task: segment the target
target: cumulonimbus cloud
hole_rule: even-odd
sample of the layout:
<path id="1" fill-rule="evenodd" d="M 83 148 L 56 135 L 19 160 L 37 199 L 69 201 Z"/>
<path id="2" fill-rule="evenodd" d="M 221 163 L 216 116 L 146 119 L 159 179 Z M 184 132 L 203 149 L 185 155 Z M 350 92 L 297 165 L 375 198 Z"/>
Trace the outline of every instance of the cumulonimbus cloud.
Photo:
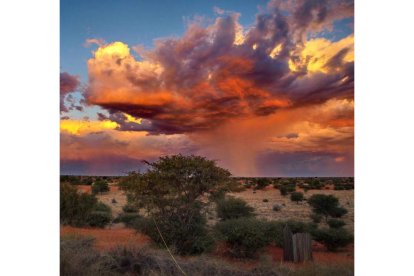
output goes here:
<path id="1" fill-rule="evenodd" d="M 236 175 L 292 175 L 303 172 L 315 174 L 336 170 L 342 170 L 339 174 L 348 175 L 353 173 L 353 148 L 354 40 L 353 33 L 335 42 L 323 37 L 317 32 L 332 30 L 335 20 L 353 17 L 353 2 L 346 0 L 308 0 L 286 1 L 269 1 L 267 10 L 260 12 L 251 26 L 244 28 L 239 22 L 239 14 L 216 9 L 217 18 L 210 26 L 200 22 L 191 22 L 182 37 L 156 39 L 153 49 L 130 46 L 122 42 L 107 43 L 100 41 L 87 65 L 89 76 L 84 95 L 88 104 L 97 105 L 108 112 L 97 113 L 98 120 L 82 123 L 71 120 L 62 120 L 62 160 L 66 160 L 70 166 L 80 160 L 85 164 L 94 163 L 99 164 L 100 157 L 109 164 L 112 156 L 117 156 L 114 160 L 135 160 L 156 158 L 161 155 L 176 153 L 196 153 L 218 160 L 219 164 L 229 169 Z"/>
<path id="2" fill-rule="evenodd" d="M 353 5 L 351 1 L 296 1 L 293 9 L 288 3 L 277 5 L 275 0 L 271 2 L 267 11 L 257 15 L 254 25 L 242 32 L 237 13 L 224 13 L 216 19 L 212 25 L 202 26 L 197 23 L 190 24 L 183 37 L 159 39 L 155 42 L 155 47 L 141 54 L 141 59 L 136 59 L 127 45 L 121 42 L 116 42 L 103 45 L 94 52 L 94 57 L 88 61 L 89 81 L 86 96 L 88 102 L 106 108 L 111 114 L 124 113 L 147 120 L 147 125 L 143 127 L 130 125 L 122 129 L 129 130 L 140 130 L 144 129 L 153 133 L 185 133 L 209 130 L 217 127 L 229 119 L 254 116 L 259 117 L 271 115 L 281 109 L 298 107 L 311 104 L 322 103 L 334 98 L 352 98 L 354 85 L 353 70 L 353 36 L 344 39 L 349 43 L 331 42 L 320 38 L 313 41 L 302 41 L 302 36 L 298 36 L 298 32 L 310 32 L 309 26 L 328 26 L 332 21 L 352 15 Z M 329 50 L 330 56 L 314 52 L 310 49 L 319 43 Z"/>

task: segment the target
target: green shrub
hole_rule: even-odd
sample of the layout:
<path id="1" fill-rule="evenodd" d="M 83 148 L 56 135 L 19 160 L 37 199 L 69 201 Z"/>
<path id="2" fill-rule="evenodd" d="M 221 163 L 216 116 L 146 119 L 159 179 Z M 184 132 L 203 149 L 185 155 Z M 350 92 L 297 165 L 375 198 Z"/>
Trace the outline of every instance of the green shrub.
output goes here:
<path id="1" fill-rule="evenodd" d="M 331 216 L 335 218 L 339 218 L 346 214 L 347 214 L 348 211 L 345 208 L 339 207 L 335 208 L 334 208 L 331 213 Z"/>
<path id="2" fill-rule="evenodd" d="M 269 202 L 269 200 L 267 199 L 263 199 L 263 202 Z"/>
<path id="3" fill-rule="evenodd" d="M 135 220 L 139 219 L 141 216 L 135 213 L 121 213 L 123 214 L 119 214 L 117 218 L 115 218 L 114 223 L 118 223 L 122 222 L 123 223 L 127 226 L 129 227 L 134 225 Z"/>
<path id="4" fill-rule="evenodd" d="M 293 233 L 305 232 L 312 233 L 317 229 L 317 225 L 310 223 L 306 223 L 298 221 L 289 220 L 285 221 L 266 221 L 253 218 L 239 218 L 216 223 L 215 230 L 218 234 L 218 239 L 227 242 L 230 247 L 230 253 L 236 257 L 252 257 L 263 247 L 272 243 L 278 246 L 283 246 L 283 229 L 287 224 Z"/>
<path id="5" fill-rule="evenodd" d="M 90 177 L 83 177 L 81 180 L 81 184 L 83 185 L 87 185 L 89 186 L 93 184 L 93 179 Z"/>
<path id="6" fill-rule="evenodd" d="M 79 176 L 69 175 L 61 175 L 60 178 L 60 183 L 68 183 L 72 185 L 77 185 L 81 184 L 80 178 Z"/>
<path id="7" fill-rule="evenodd" d="M 97 199 L 92 195 L 84 193 L 81 194 L 77 192 L 77 189 L 69 184 L 61 184 L 60 191 L 60 221 L 62 224 L 66 224 L 79 227 L 87 225 L 88 214 L 93 211 L 95 206 L 97 203 Z"/>
<path id="8" fill-rule="evenodd" d="M 338 198 L 332 195 L 315 194 L 311 196 L 308 200 L 308 202 L 312 208 L 313 212 L 324 216 L 326 221 L 328 220 L 328 216 L 336 217 L 340 217 L 348 212 L 347 211 L 347 210 L 341 207 L 339 207 L 339 203 Z"/>
<path id="9" fill-rule="evenodd" d="M 255 189 L 261 190 L 262 189 L 263 189 L 269 185 L 270 183 L 269 179 L 265 178 L 259 178 L 256 183 Z"/>
<path id="10" fill-rule="evenodd" d="M 288 190 L 287 187 L 283 186 L 278 190 L 280 190 L 280 194 L 283 196 L 286 196 L 288 194 Z"/>
<path id="11" fill-rule="evenodd" d="M 319 190 L 324 186 L 323 183 L 322 183 L 317 179 L 313 179 L 315 180 L 310 181 L 309 186 L 310 189 L 314 189 Z"/>
<path id="12" fill-rule="evenodd" d="M 62 184 L 60 191 L 60 222 L 65 225 L 69 225 L 79 227 L 85 226 L 102 227 L 111 221 L 111 209 L 106 205 L 98 201 L 94 195 L 90 195 L 86 193 L 78 193 L 77 189 L 69 184 Z"/>
<path id="13" fill-rule="evenodd" d="M 134 213 L 138 212 L 138 208 L 135 205 L 131 204 L 127 203 L 129 204 L 126 204 L 126 205 L 122 207 L 123 212 L 128 213 Z"/>
<path id="14" fill-rule="evenodd" d="M 299 192 L 293 192 L 290 197 L 291 201 L 293 201 L 297 203 L 299 203 L 299 202 L 304 200 L 304 196 L 303 193 Z"/>
<path id="15" fill-rule="evenodd" d="M 293 183 L 293 185 L 289 185 L 286 187 L 289 194 L 290 193 L 295 192 L 296 191 L 296 187 Z"/>
<path id="16" fill-rule="evenodd" d="M 247 204 L 247 202 L 241 199 L 230 197 L 227 198 L 222 200 L 218 200 L 216 209 L 218 217 L 223 220 L 240 218 L 241 217 L 249 217 L 254 215 L 253 213 L 254 209 L 255 208 L 253 208 Z"/>
<path id="17" fill-rule="evenodd" d="M 313 232 L 313 236 L 315 240 L 325 245 L 328 250 L 331 251 L 335 251 L 339 248 L 344 247 L 349 244 L 353 242 L 353 235 L 349 233 L 343 228 L 329 228 L 327 229 L 323 229 L 317 230 Z"/>
<path id="18" fill-rule="evenodd" d="M 107 205 L 102 202 L 97 202 L 94 207 L 93 210 L 96 211 L 111 213 L 111 208 Z"/>
<path id="19" fill-rule="evenodd" d="M 252 218 L 241 218 L 237 219 L 233 219 L 220 222 L 215 225 L 215 230 L 217 231 L 219 238 L 225 241 L 230 247 L 230 252 L 232 256 L 243 258 L 248 257 L 252 257 L 256 254 L 258 250 L 269 244 L 271 240 L 266 230 L 268 227 L 268 222 Z"/>
<path id="20" fill-rule="evenodd" d="M 99 227 L 102 228 L 110 222 L 112 218 L 110 213 L 101 211 L 93 211 L 90 213 L 89 214 L 87 219 L 89 226 L 95 227 Z"/>
<path id="21" fill-rule="evenodd" d="M 182 213 L 169 213 L 168 217 L 159 216 L 152 218 L 144 218 L 142 217 L 134 219 L 133 224 L 134 228 L 147 235 L 160 247 L 165 248 L 162 237 L 173 252 L 182 255 L 186 255 L 199 254 L 210 249 L 213 244 L 213 240 L 205 227 L 205 217 L 199 212 L 192 212 L 193 216 L 186 216 L 184 209 Z M 181 223 L 184 216 L 186 221 L 187 222 Z"/>
<path id="22" fill-rule="evenodd" d="M 322 216 L 318 214 L 312 213 L 310 216 L 310 217 L 314 223 L 320 223 L 322 219 Z"/>
<path id="23" fill-rule="evenodd" d="M 104 192 L 108 192 L 109 191 L 109 187 L 108 182 L 102 179 L 100 179 L 96 181 L 92 184 L 92 193 L 95 194 Z"/>
<path id="24" fill-rule="evenodd" d="M 330 228 L 340 228 L 342 227 L 347 224 L 344 221 L 336 219 L 329 219 L 327 222 Z"/>

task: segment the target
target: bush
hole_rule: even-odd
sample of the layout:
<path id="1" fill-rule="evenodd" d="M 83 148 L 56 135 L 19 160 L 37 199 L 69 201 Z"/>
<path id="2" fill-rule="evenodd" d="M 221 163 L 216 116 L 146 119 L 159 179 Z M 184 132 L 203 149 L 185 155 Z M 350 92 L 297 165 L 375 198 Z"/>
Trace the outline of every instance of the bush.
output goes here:
<path id="1" fill-rule="evenodd" d="M 335 218 L 339 218 L 346 214 L 347 214 L 348 211 L 345 208 L 339 207 L 335 208 L 334 208 L 331 213 L 331 216 Z"/>
<path id="2" fill-rule="evenodd" d="M 258 250 L 269 244 L 271 240 L 266 230 L 268 227 L 268 222 L 262 220 L 258 220 L 254 218 L 241 218 L 237 219 L 232 219 L 217 223 L 215 227 L 220 239 L 224 240 L 230 247 L 230 252 L 233 256 L 242 258 L 254 256 Z"/>
<path id="3" fill-rule="evenodd" d="M 347 224 L 344 221 L 336 219 L 329 219 L 327 222 L 330 228 L 340 228 L 342 227 Z"/>
<path id="4" fill-rule="evenodd" d="M 241 199 L 230 197 L 226 198 L 228 199 L 219 200 L 217 203 L 217 209 L 216 207 L 217 215 L 218 217 L 223 220 L 240 218 L 241 217 L 250 217 L 254 215 L 253 213 L 254 209 L 255 208 L 253 208 L 247 204 L 247 202 Z"/>
<path id="5" fill-rule="evenodd" d="M 269 185 L 270 183 L 269 179 L 265 178 L 259 178 L 256 183 L 255 189 L 259 189 L 259 190 L 263 189 Z"/>
<path id="6" fill-rule="evenodd" d="M 186 255 L 199 254 L 210 249 L 213 244 L 213 240 L 205 227 L 205 219 L 200 212 L 192 212 L 193 216 L 188 216 L 186 213 L 187 210 L 183 210 L 182 213 L 169 213 L 169 217 L 160 216 L 153 218 L 142 218 L 142 217 L 134 219 L 133 224 L 134 228 L 150 237 L 156 244 L 162 248 L 165 248 L 162 237 L 173 252 L 182 255 Z M 181 223 L 184 216 L 186 221 L 187 222 Z"/>
<path id="7" fill-rule="evenodd" d="M 98 227 L 102 228 L 110 222 L 112 218 L 110 213 L 101 211 L 91 211 L 93 212 L 89 213 L 87 220 L 88 221 L 88 225 L 94 227 Z"/>
<path id="8" fill-rule="evenodd" d="M 311 181 L 310 180 L 309 187 L 310 189 L 314 189 L 319 190 L 323 187 L 323 185 L 319 180 L 315 179 Z"/>
<path id="9" fill-rule="evenodd" d="M 126 205 L 122 207 L 123 212 L 128 213 L 134 213 L 138 212 L 138 208 L 135 205 L 131 204 L 126 204 Z"/>
<path id="10" fill-rule="evenodd" d="M 273 205 L 273 209 L 272 207 L 273 211 L 277 211 L 276 212 L 281 210 L 282 208 L 282 206 L 278 204 Z"/>
<path id="11" fill-rule="evenodd" d="M 125 225 L 129 227 L 133 226 L 135 221 L 140 218 L 141 218 L 138 214 L 134 213 L 121 213 L 123 214 L 119 214 L 117 218 L 115 218 L 114 223 L 121 223 L 121 222 L 125 224 Z"/>
<path id="12" fill-rule="evenodd" d="M 87 225 L 88 214 L 93 211 L 94 208 L 97 203 L 97 199 L 93 196 L 85 193 L 79 194 L 77 191 L 77 189 L 69 184 L 61 184 L 60 191 L 60 221 L 62 224 L 66 224 L 79 227 Z"/>
<path id="13" fill-rule="evenodd" d="M 111 209 L 106 205 L 98 201 L 94 195 L 90 195 L 86 193 L 78 193 L 76 188 L 73 187 L 69 184 L 62 184 L 60 191 L 60 222 L 65 225 L 69 225 L 77 227 L 92 226 L 102 227 L 106 224 L 110 222 L 111 216 Z M 95 212 L 107 213 L 106 215 L 100 214 L 95 214 Z"/>
<path id="14" fill-rule="evenodd" d="M 109 186 L 107 182 L 107 181 L 100 179 L 98 180 L 92 184 L 92 193 L 95 194 L 104 192 L 108 192 L 109 190 Z"/>
<path id="15" fill-rule="evenodd" d="M 263 199 L 263 202 L 269 202 L 269 200 L 267 199 Z"/>
<path id="16" fill-rule="evenodd" d="M 89 186 L 93 184 L 93 179 L 90 177 L 82 177 L 81 182 L 82 185 L 87 185 Z"/>
<path id="17" fill-rule="evenodd" d="M 313 236 L 315 240 L 325 245 L 328 250 L 331 251 L 336 251 L 338 248 L 343 247 L 353 242 L 353 235 L 349 233 L 343 228 L 330 228 L 328 229 L 322 229 L 314 231 Z"/>
<path id="18" fill-rule="evenodd" d="M 293 183 L 293 185 L 289 185 L 286 187 L 289 194 L 290 193 L 295 192 L 296 191 L 296 187 Z"/>
<path id="19" fill-rule="evenodd" d="M 339 207 L 339 203 L 338 198 L 332 195 L 315 194 L 311 196 L 308 200 L 308 202 L 312 208 L 314 213 L 319 214 L 325 216 L 325 220 L 327 221 L 328 220 L 328 216 L 336 217 L 340 217 L 348 212 L 347 211 L 347 210 L 341 207 Z"/>
<path id="20" fill-rule="evenodd" d="M 288 194 L 288 190 L 287 187 L 283 186 L 278 190 L 280 190 L 280 194 L 283 196 L 286 196 Z"/>
<path id="21" fill-rule="evenodd" d="M 97 202 L 94 207 L 93 210 L 95 211 L 99 211 L 104 212 L 111 213 L 111 208 L 107 205 L 101 202 Z"/>
<path id="22" fill-rule="evenodd" d="M 299 203 L 299 202 L 304 200 L 304 196 L 303 193 L 299 192 L 293 192 L 290 197 L 291 201 L 293 201 L 297 203 Z"/>
<path id="23" fill-rule="evenodd" d="M 322 216 L 318 214 L 313 213 L 313 214 L 310 215 L 310 217 L 314 223 L 320 223 L 322 219 Z"/>

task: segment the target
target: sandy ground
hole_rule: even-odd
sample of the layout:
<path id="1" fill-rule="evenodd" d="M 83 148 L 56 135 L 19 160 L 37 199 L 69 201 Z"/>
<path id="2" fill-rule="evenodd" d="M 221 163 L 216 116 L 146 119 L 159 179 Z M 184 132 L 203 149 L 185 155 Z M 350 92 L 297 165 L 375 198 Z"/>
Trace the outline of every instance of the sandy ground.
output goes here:
<path id="1" fill-rule="evenodd" d="M 269 220 L 290 219 L 310 221 L 309 216 L 311 212 L 310 206 L 305 202 L 298 204 L 291 201 L 289 196 L 281 196 L 279 190 L 275 189 L 271 186 L 269 186 L 263 190 L 258 190 L 254 192 L 253 189 L 248 189 L 242 192 L 229 194 L 235 197 L 241 198 L 247 201 L 249 205 L 255 208 L 257 217 Z M 123 224 L 111 224 L 104 229 L 90 228 L 78 228 L 67 226 L 61 226 L 60 232 L 61 236 L 71 234 L 86 236 L 95 238 L 94 244 L 96 249 L 100 251 L 106 251 L 121 246 L 147 246 L 151 244 L 150 238 L 131 229 L 125 228 Z M 313 257 L 315 262 L 329 264 L 334 263 L 343 264 L 348 263 L 352 264 L 354 260 L 354 247 L 351 245 L 334 253 L 328 251 L 320 244 L 313 242 Z M 314 194 L 332 194 L 339 198 L 340 204 L 348 210 L 348 213 L 342 219 L 347 223 L 346 228 L 353 232 L 354 226 L 354 190 L 345 191 L 325 190 L 311 190 L 305 193 L 305 199 Z M 111 185 L 110 192 L 98 195 L 98 199 L 111 207 L 113 216 L 115 217 L 122 212 L 122 208 L 126 203 L 126 197 L 123 191 L 120 191 L 117 186 Z M 238 261 L 229 257 L 224 253 L 224 249 L 219 246 L 211 254 L 212 256 L 231 263 L 244 266 L 253 266 L 257 264 L 257 260 L 243 261 Z M 276 262 L 281 262 L 283 255 L 283 249 L 273 246 L 268 246 L 261 252 Z M 91 187 L 79 185 L 77 188 L 83 192 L 91 192 Z M 209 214 L 209 224 L 214 224 L 217 220 L 213 212 Z M 280 211 L 276 212 L 272 209 L 274 204 L 284 205 Z M 269 202 L 262 202 L 266 198 Z M 116 203 L 111 202 L 114 198 Z"/>
<path id="2" fill-rule="evenodd" d="M 248 204 L 254 208 L 257 217 L 269 220 L 283 220 L 290 219 L 306 221 L 311 221 L 310 216 L 312 213 L 311 208 L 305 201 L 298 204 L 290 200 L 290 196 L 282 196 L 279 190 L 267 185 L 266 189 L 254 191 L 251 187 L 242 192 L 232 193 L 228 195 L 244 199 Z M 354 190 L 335 190 L 331 189 L 327 190 L 310 190 L 304 193 L 306 199 L 315 194 L 330 194 L 335 196 L 339 199 L 340 205 L 347 209 L 348 213 L 341 218 L 346 224 L 345 228 L 353 233 L 354 229 Z M 117 186 L 111 185 L 110 192 L 97 195 L 99 200 L 111 207 L 114 218 L 122 212 L 122 207 L 127 203 L 125 193 L 119 190 Z M 209 224 L 215 224 L 217 220 L 213 206 L 211 206 L 208 218 Z M 91 186 L 79 185 L 77 188 L 84 192 L 90 192 Z M 281 211 L 273 211 L 273 205 L 277 204 L 282 206 Z M 265 198 L 269 202 L 263 202 Z M 116 203 L 111 202 L 114 198 Z M 320 226 L 324 225 L 323 221 Z"/>
<path id="3" fill-rule="evenodd" d="M 111 207 L 113 217 L 117 217 L 122 211 L 123 213 L 122 208 L 127 202 L 124 192 L 118 189 L 118 186 L 112 185 L 110 185 L 110 191 L 107 193 L 103 193 L 96 195 L 99 201 L 100 201 Z M 81 191 L 84 192 L 91 193 L 91 186 L 85 185 L 79 185 L 75 186 Z M 112 202 L 113 199 L 115 199 L 115 202 Z"/>
<path id="4" fill-rule="evenodd" d="M 269 220 L 291 219 L 307 221 L 312 221 L 309 217 L 312 213 L 311 208 L 306 202 L 303 202 L 298 204 L 290 200 L 290 196 L 282 196 L 279 190 L 275 189 L 271 186 L 264 188 L 266 189 L 253 191 L 253 189 L 248 189 L 242 192 L 228 194 L 235 197 L 244 199 L 249 205 L 253 207 L 258 218 L 263 218 Z M 334 195 L 339 199 L 340 205 L 348 210 L 348 213 L 341 218 L 346 224 L 345 228 L 353 232 L 354 228 L 354 190 L 310 190 L 304 193 L 305 198 L 308 198 L 314 194 L 319 194 Z M 282 205 L 282 209 L 279 211 L 273 211 L 273 206 L 274 204 Z M 268 202 L 263 202 L 264 198 L 268 200 Z"/>

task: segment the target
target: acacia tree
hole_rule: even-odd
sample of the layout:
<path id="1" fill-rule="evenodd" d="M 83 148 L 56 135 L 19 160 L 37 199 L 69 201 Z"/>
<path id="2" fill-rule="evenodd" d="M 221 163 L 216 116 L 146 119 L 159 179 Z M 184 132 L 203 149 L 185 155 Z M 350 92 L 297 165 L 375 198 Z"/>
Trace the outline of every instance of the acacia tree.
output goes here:
<path id="1" fill-rule="evenodd" d="M 172 245 L 177 253 L 184 254 L 202 253 L 207 247 L 207 241 L 206 219 L 202 212 L 204 203 L 201 199 L 201 195 L 215 197 L 222 195 L 238 186 L 230 177 L 230 172 L 217 166 L 215 162 L 199 156 L 172 155 L 163 157 L 154 163 L 146 162 L 149 168 L 145 173 L 131 172 L 120 183 L 121 189 L 125 190 L 129 199 L 132 203 L 139 204 L 147 211 L 148 216 L 161 231 L 168 245 Z M 157 242 L 162 243 L 162 239 L 158 233 L 154 234 L 154 227 L 148 227 L 148 223 L 143 229 L 153 229 L 147 233 Z"/>
<path id="2" fill-rule="evenodd" d="M 299 204 L 299 202 L 304 200 L 304 196 L 303 193 L 299 192 L 293 192 L 291 195 L 290 199 L 298 204 Z"/>
<path id="3" fill-rule="evenodd" d="M 314 213 L 319 214 L 324 216 L 326 223 L 328 220 L 328 216 L 336 217 L 340 217 L 347 213 L 347 210 L 339 206 L 339 202 L 337 197 L 331 195 L 316 194 L 311 196 L 308 200 L 309 205 L 312 207 Z"/>

